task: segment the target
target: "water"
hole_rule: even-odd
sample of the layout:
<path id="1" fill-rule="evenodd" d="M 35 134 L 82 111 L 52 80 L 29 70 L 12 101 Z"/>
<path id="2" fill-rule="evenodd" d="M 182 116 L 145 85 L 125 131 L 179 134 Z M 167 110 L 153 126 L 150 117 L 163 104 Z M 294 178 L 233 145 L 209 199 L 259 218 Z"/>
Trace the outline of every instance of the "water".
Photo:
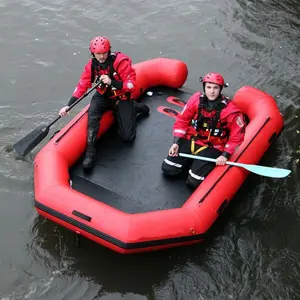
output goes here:
<path id="1" fill-rule="evenodd" d="M 104 3 L 97 1 L 62 1 L 2 0 L 0 4 L 0 67 L 0 200 L 0 234 L 1 238 L 0 257 L 0 299 L 135 299 L 300 299 L 299 272 L 300 251 L 299 246 L 300 201 L 298 181 L 300 94 L 299 48 L 300 9 L 297 0 L 275 0 L 253 1 L 242 0 L 208 1 L 136 1 L 115 0 Z M 121 256 L 84 239 L 82 248 L 75 248 L 73 234 L 62 228 L 37 216 L 33 206 L 32 160 L 39 147 L 25 160 L 18 159 L 12 149 L 12 145 L 41 123 L 53 121 L 60 107 L 66 104 L 76 84 L 83 67 L 88 58 L 88 44 L 90 39 L 97 34 L 109 35 L 114 49 L 127 53 L 137 62 L 161 56 L 184 60 L 190 69 L 186 86 L 194 90 L 198 89 L 198 77 L 210 71 L 219 71 L 231 85 L 225 91 L 230 96 L 242 85 L 252 85 L 273 95 L 285 119 L 285 129 L 280 138 L 263 159 L 260 164 L 290 168 L 293 172 L 289 178 L 277 180 L 251 175 L 224 214 L 213 228 L 210 239 L 201 245 L 133 256 Z M 70 116 L 53 126 L 53 131 L 60 128 L 87 103 L 75 107 Z"/>

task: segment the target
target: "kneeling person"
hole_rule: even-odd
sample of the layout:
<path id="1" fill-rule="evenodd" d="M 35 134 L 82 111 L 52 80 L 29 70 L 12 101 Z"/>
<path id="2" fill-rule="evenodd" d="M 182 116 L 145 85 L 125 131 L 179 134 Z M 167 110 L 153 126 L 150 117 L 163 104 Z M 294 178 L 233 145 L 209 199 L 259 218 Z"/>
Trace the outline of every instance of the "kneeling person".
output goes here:
<path id="1" fill-rule="evenodd" d="M 115 115 L 120 137 L 126 142 L 132 142 L 136 136 L 136 120 L 138 116 L 149 116 L 149 107 L 142 103 L 137 103 L 133 98 L 133 93 L 136 83 L 136 73 L 132 65 L 130 57 L 121 52 L 112 52 L 110 42 L 106 37 L 98 36 L 91 40 L 89 49 L 91 54 L 91 57 L 85 66 L 79 81 L 67 106 L 64 106 L 59 112 L 60 117 L 66 115 L 68 108 L 90 88 L 97 78 L 100 78 L 101 84 L 97 89 L 91 100 L 88 112 L 87 141 L 86 153 L 83 162 L 83 168 L 88 171 L 92 169 L 95 159 L 97 134 L 99 130 L 100 122 L 104 113 L 109 110 L 113 110 Z"/>

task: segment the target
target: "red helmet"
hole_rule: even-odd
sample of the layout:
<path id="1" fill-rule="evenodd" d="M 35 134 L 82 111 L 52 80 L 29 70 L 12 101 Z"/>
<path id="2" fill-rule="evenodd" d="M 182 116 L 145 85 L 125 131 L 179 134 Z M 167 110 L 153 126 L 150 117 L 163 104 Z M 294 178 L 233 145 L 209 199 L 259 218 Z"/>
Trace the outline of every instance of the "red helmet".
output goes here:
<path id="1" fill-rule="evenodd" d="M 222 88 L 225 84 L 225 83 L 224 79 L 221 74 L 217 73 L 209 73 L 205 75 L 202 81 L 204 83 L 208 82 L 216 84 L 221 86 Z"/>
<path id="2" fill-rule="evenodd" d="M 95 54 L 96 53 L 105 53 L 109 51 L 111 47 L 110 44 L 109 40 L 107 38 L 100 36 L 96 36 L 98 37 L 95 37 L 91 40 L 89 50 L 90 48 L 91 53 Z"/>

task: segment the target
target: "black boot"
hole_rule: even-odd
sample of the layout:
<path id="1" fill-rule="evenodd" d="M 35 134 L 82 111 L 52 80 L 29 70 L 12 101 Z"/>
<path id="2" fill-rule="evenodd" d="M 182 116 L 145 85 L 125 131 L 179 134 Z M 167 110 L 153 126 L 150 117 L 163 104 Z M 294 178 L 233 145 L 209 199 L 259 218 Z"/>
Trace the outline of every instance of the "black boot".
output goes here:
<path id="1" fill-rule="evenodd" d="M 137 118 L 138 119 L 142 117 L 148 117 L 150 113 L 150 109 L 149 108 L 146 104 L 142 103 L 135 103 L 135 106 Z"/>
<path id="2" fill-rule="evenodd" d="M 95 156 L 96 152 L 95 146 L 97 134 L 98 133 L 93 130 L 88 129 L 87 147 L 84 160 L 83 161 L 83 167 L 84 171 L 91 171 L 94 165 Z"/>

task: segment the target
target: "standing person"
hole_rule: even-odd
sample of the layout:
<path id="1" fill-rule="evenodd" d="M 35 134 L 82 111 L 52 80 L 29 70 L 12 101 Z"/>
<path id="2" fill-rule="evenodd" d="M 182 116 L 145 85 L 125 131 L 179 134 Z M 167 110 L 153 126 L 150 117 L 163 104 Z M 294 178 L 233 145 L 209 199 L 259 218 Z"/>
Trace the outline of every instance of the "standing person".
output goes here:
<path id="1" fill-rule="evenodd" d="M 162 169 L 165 175 L 173 176 L 179 174 L 186 168 L 190 167 L 187 180 L 187 184 L 195 189 L 202 183 L 205 178 L 213 169 L 214 165 L 210 162 L 177 156 L 179 152 L 214 158 L 217 159 L 216 165 L 224 165 L 229 158 L 243 141 L 246 126 L 242 112 L 234 105 L 228 97 L 224 97 L 221 93 L 225 85 L 223 77 L 217 73 L 208 73 L 202 80 L 204 93 L 197 92 L 190 97 L 182 111 L 177 117 L 173 127 L 173 134 L 174 138 L 173 145 L 170 147 L 168 155 L 164 160 L 162 164 Z M 192 120 L 196 121 L 192 125 Z"/>
<path id="2" fill-rule="evenodd" d="M 132 92 L 134 91 L 136 83 L 136 73 L 132 66 L 132 61 L 128 56 L 121 52 L 112 52 L 110 41 L 105 37 L 97 36 L 91 40 L 89 49 L 91 53 L 91 57 L 86 65 L 78 83 L 67 105 L 58 112 L 60 116 L 66 115 L 67 109 L 89 89 L 95 81 L 100 80 L 101 82 L 91 100 L 88 112 L 87 145 L 83 166 L 84 170 L 91 170 L 93 166 L 96 152 L 95 146 L 101 118 L 104 112 L 111 109 L 114 110 L 119 134 L 122 139 L 127 142 L 133 141 L 136 136 L 136 115 L 149 116 L 149 109 L 147 105 L 135 102 L 132 98 Z"/>

